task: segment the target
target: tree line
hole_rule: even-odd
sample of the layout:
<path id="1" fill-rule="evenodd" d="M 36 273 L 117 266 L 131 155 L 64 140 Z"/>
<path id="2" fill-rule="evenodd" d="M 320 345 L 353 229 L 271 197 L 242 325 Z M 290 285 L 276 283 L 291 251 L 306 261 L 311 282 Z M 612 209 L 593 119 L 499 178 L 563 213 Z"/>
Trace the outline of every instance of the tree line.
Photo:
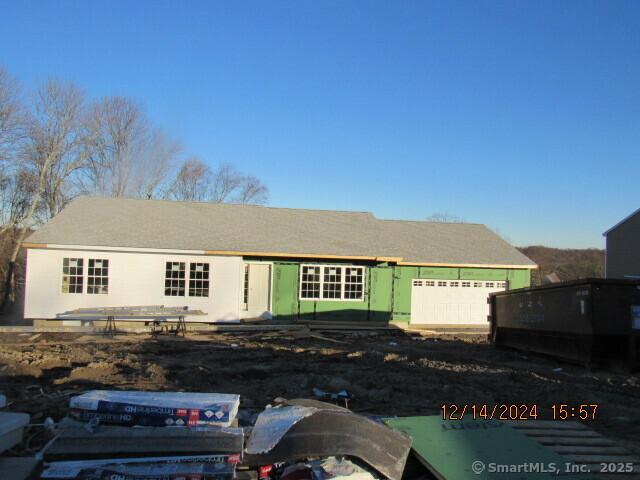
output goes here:
<path id="1" fill-rule="evenodd" d="M 0 236 L 2 256 L 0 271 L 4 278 L 2 308 L 6 308 L 15 283 L 16 260 L 25 237 L 32 229 L 49 220 L 78 195 L 89 194 L 102 196 L 213 202 L 266 203 L 269 190 L 259 178 L 240 172 L 229 163 L 213 168 L 196 156 L 189 156 L 178 141 L 153 124 L 140 104 L 132 99 L 120 96 L 110 96 L 90 101 L 80 87 L 71 82 L 57 79 L 46 80 L 31 91 L 25 91 L 17 79 L 0 66 L 0 224 Z"/>

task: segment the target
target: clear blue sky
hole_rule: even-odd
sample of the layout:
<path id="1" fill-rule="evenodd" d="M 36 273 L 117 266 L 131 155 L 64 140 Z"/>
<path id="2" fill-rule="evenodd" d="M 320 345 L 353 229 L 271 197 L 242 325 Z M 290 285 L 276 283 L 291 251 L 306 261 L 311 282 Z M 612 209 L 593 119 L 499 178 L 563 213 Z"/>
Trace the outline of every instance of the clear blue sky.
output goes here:
<path id="1" fill-rule="evenodd" d="M 538 244 L 568 247 L 603 246 L 601 233 L 640 205 L 640 1 L 470 1 L 460 2 L 396 1 L 176 1 L 0 1 L 0 63 L 29 86 L 51 75 L 75 81 L 93 97 L 112 94 L 131 96 L 145 105 L 154 122 L 180 139 L 189 151 L 212 163 L 229 162 L 262 178 L 271 189 L 270 205 L 278 206 L 372 211 L 381 218 L 422 219 L 434 212 L 447 212 L 496 228 L 517 245 Z"/>

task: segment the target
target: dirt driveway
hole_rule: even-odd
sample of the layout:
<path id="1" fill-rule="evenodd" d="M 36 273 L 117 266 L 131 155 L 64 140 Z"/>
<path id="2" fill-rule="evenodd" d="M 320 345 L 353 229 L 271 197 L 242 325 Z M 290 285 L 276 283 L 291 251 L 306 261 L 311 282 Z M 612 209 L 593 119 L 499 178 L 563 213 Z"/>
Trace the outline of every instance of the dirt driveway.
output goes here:
<path id="1" fill-rule="evenodd" d="M 289 333 L 237 334 L 193 334 L 184 339 L 171 337 L 154 339 L 147 335 L 125 335 L 114 338 L 73 334 L 1 334 L 0 339 L 0 389 L 12 403 L 8 409 L 32 413 L 34 423 L 50 416 L 57 420 L 65 415 L 69 395 L 91 388 L 201 391 L 239 393 L 242 399 L 241 408 L 248 412 L 260 410 L 276 397 L 313 397 L 313 387 L 334 392 L 347 388 L 355 397 L 349 406 L 356 412 L 398 416 L 438 414 L 443 403 L 468 404 L 538 404 L 539 419 L 551 418 L 551 404 L 599 404 L 596 420 L 588 423 L 597 431 L 640 453 L 640 375 L 630 375 L 623 370 L 589 370 L 511 351 L 495 350 L 481 337 L 425 337 L 412 334 L 362 331 L 355 333 L 323 333 L 329 339 L 296 337 Z"/>

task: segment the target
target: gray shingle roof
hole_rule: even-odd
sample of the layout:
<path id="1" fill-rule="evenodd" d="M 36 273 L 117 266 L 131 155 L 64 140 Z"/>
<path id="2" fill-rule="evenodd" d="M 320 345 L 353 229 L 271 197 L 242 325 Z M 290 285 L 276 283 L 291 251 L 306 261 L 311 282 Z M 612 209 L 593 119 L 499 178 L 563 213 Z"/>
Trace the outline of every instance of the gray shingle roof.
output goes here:
<path id="1" fill-rule="evenodd" d="M 372 213 L 263 207 L 262 206 L 87 197 L 79 197 L 47 224 L 27 238 L 30 243 L 92 246 L 154 248 L 177 250 L 200 250 L 353 256 L 402 257 L 405 262 L 491 265 L 535 265 L 532 261 L 484 226 L 479 224 L 445 223 L 377 219 Z"/>

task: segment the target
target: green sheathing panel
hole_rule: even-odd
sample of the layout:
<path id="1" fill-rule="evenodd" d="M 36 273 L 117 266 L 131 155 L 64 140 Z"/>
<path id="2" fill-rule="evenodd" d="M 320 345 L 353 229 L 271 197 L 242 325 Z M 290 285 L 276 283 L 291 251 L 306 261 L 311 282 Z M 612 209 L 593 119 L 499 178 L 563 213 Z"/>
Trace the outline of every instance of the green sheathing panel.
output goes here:
<path id="1" fill-rule="evenodd" d="M 298 300 L 299 276 L 299 263 L 285 262 L 274 262 L 273 292 L 272 296 L 273 312 L 276 317 L 307 320 L 379 321 L 384 322 L 389 320 L 392 309 L 393 267 L 385 266 L 367 266 L 365 284 L 365 294 L 362 301 L 324 301 Z M 306 261 L 302 263 L 312 263 L 329 264 L 329 262 L 310 262 Z"/>
<path id="2" fill-rule="evenodd" d="M 273 269 L 272 290 L 272 295 L 273 315 L 281 317 L 297 317 L 298 313 L 298 302 L 297 298 L 298 282 L 298 265 L 289 263 L 274 263 Z"/>
<path id="3" fill-rule="evenodd" d="M 410 316 L 411 300 L 411 279 L 417 278 L 419 267 L 395 267 L 393 279 L 393 307 L 392 320 L 401 321 L 408 321 Z"/>
<path id="4" fill-rule="evenodd" d="M 459 278 L 459 268 L 439 267 L 418 267 L 418 276 L 415 278 L 430 279 L 437 279 L 454 280 Z M 405 267 L 398 267 L 401 268 L 407 268 Z"/>
<path id="5" fill-rule="evenodd" d="M 370 321 L 392 321 L 405 322 L 410 319 L 411 307 L 411 280 L 417 278 L 485 280 L 508 280 L 511 288 L 521 288 L 529 285 L 530 271 L 522 269 L 518 270 L 470 268 L 430 267 L 371 265 L 367 266 L 365 293 L 363 301 L 314 301 L 298 299 L 299 262 L 275 261 L 273 271 L 273 281 L 272 302 L 274 315 L 283 319 L 289 317 L 293 319 L 321 320 Z M 300 263 L 311 263 L 328 264 L 329 262 L 305 262 Z"/>
<path id="6" fill-rule="evenodd" d="M 369 274 L 371 288 L 369 288 L 369 320 L 374 321 L 378 321 L 389 322 L 393 306 L 392 301 L 393 277 L 393 267 L 373 267 L 369 269 L 370 275 Z"/>
<path id="7" fill-rule="evenodd" d="M 469 280 L 493 280 L 498 281 L 503 280 L 507 280 L 507 270 L 503 269 L 472 268 L 460 268 L 460 279 Z"/>
<path id="8" fill-rule="evenodd" d="M 412 439 L 412 449 L 422 463 L 440 479 L 452 480 L 471 479 L 513 479 L 557 479 L 557 473 L 550 471 L 555 468 L 563 473 L 561 479 L 594 478 L 590 475 L 571 476 L 565 475 L 568 461 L 558 454 L 503 422 L 492 420 L 466 420 L 444 421 L 441 416 L 428 416 L 426 417 L 408 417 L 384 420 L 390 427 L 407 433 Z M 531 472 L 531 465 L 544 466 L 545 470 Z M 498 465 L 506 471 L 496 472 Z"/>
<path id="9" fill-rule="evenodd" d="M 509 289 L 515 289 L 529 287 L 531 279 L 531 270 L 525 270 L 522 269 L 518 270 L 509 270 L 507 276 L 509 283 Z"/>

